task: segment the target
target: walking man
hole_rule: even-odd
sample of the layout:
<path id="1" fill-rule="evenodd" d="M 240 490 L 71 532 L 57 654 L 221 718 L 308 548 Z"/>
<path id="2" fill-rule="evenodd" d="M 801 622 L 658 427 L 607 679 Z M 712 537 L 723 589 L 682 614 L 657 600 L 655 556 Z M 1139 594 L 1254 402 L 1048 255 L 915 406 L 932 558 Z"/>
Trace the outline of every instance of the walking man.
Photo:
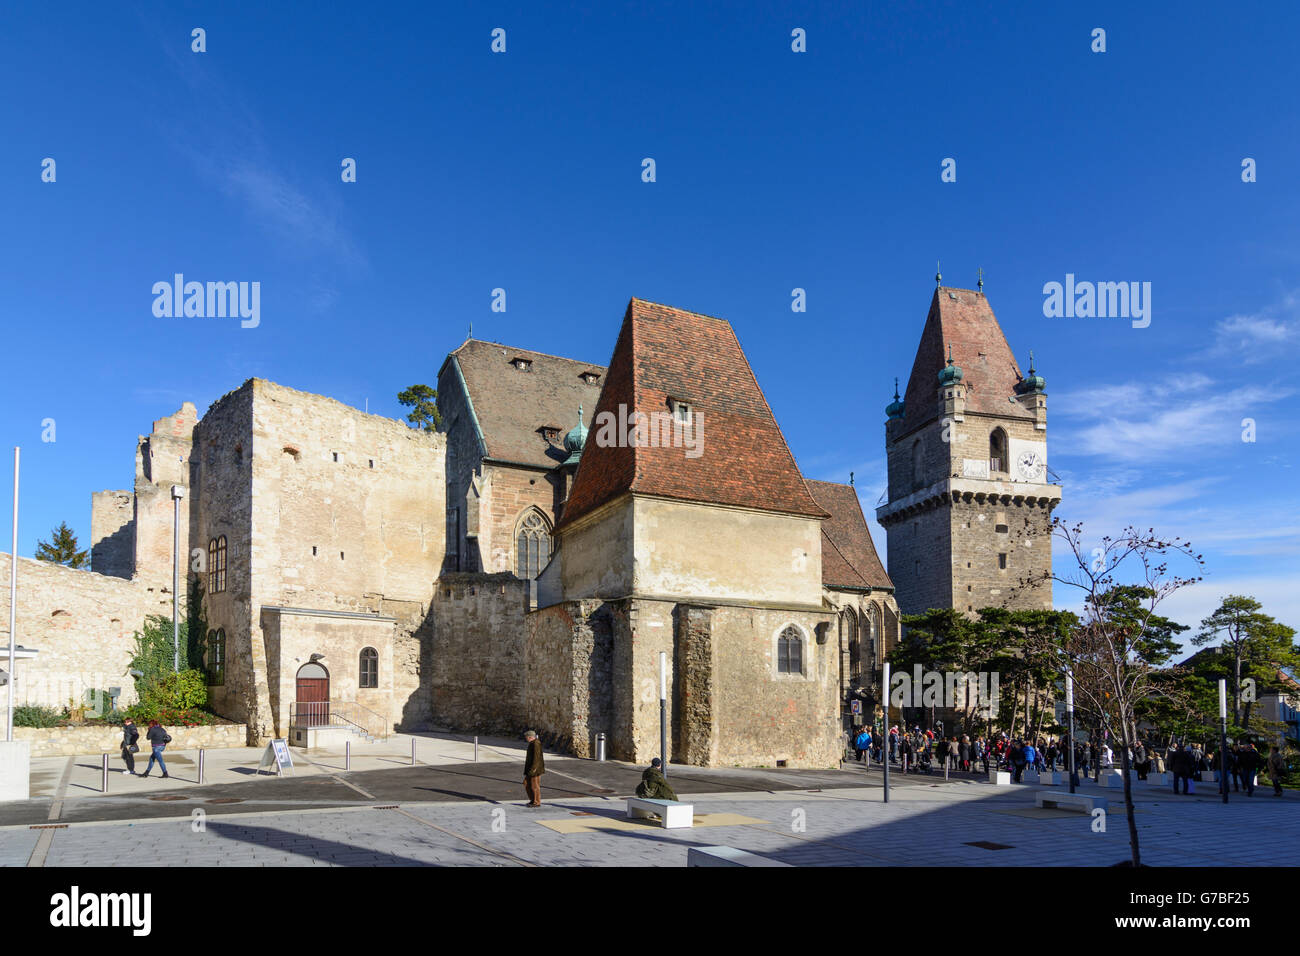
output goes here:
<path id="1" fill-rule="evenodd" d="M 528 807 L 535 808 L 541 806 L 540 793 L 540 777 L 545 771 L 544 765 L 543 748 L 540 740 L 534 731 L 530 730 L 524 734 L 527 745 L 524 772 L 525 791 L 529 799 Z"/>
<path id="2" fill-rule="evenodd" d="M 1274 797 L 1283 797 L 1283 790 L 1281 782 L 1286 773 L 1286 761 L 1280 752 L 1278 746 L 1273 746 L 1268 757 L 1267 764 L 1269 777 L 1274 789 Z"/>

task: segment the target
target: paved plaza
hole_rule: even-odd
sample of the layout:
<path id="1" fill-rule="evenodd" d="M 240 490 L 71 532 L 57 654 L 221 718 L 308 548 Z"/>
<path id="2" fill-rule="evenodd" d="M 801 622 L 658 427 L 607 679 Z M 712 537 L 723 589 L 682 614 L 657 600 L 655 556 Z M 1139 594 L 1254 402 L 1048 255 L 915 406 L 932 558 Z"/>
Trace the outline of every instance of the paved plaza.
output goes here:
<path id="1" fill-rule="evenodd" d="M 1084 784 L 1083 792 L 1107 795 L 1111 805 L 1103 833 L 1087 813 L 1034 808 L 1034 786 L 995 787 L 972 775 L 963 779 L 891 774 L 891 801 L 883 803 L 880 773 L 855 766 L 823 771 L 672 767 L 670 781 L 696 807 L 696 827 L 671 831 L 625 818 L 624 797 L 633 792 L 641 767 L 552 756 L 544 777 L 543 809 L 523 808 L 520 753 L 514 741 L 481 746 L 478 763 L 455 741 L 425 743 L 430 761 L 409 766 L 409 742 L 403 764 L 396 755 L 345 774 L 327 755 L 313 754 L 300 775 L 284 779 L 233 774 L 239 763 L 230 757 L 228 771 L 239 781 L 198 784 L 180 779 L 135 794 L 114 786 L 106 796 L 72 789 L 88 758 L 63 758 L 62 784 L 29 801 L 0 805 L 0 866 L 684 866 L 690 845 L 726 845 L 796 866 L 1108 866 L 1128 858 L 1128 840 L 1121 793 Z M 1235 793 L 1225 807 L 1207 781 L 1193 797 L 1137 783 L 1135 791 L 1144 862 L 1160 866 L 1292 865 L 1300 844 L 1300 798 L 1292 791 L 1279 800 L 1265 787 L 1250 799 Z"/>

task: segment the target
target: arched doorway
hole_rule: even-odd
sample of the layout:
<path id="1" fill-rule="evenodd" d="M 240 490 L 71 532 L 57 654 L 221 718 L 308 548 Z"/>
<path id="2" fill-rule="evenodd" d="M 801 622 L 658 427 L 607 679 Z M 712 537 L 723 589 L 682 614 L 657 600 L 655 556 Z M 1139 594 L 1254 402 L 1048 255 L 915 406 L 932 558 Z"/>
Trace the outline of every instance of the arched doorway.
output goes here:
<path id="1" fill-rule="evenodd" d="M 325 667 L 314 661 L 301 666 L 296 675 L 296 712 L 297 722 L 302 726 L 314 726 L 327 725 L 329 721 L 329 674 Z"/>

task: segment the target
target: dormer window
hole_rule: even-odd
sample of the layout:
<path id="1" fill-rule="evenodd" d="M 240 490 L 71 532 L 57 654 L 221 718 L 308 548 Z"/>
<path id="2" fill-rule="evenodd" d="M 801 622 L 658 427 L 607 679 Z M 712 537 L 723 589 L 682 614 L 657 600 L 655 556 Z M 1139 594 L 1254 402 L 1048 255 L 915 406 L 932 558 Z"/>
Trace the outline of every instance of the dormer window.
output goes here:
<path id="1" fill-rule="evenodd" d="M 511 363 L 516 369 L 523 372 L 527 372 L 531 370 L 531 360 L 520 357 L 516 357 Z"/>
<path id="2" fill-rule="evenodd" d="M 592 371 L 588 371 L 580 374 L 580 376 L 586 385 L 594 385 L 599 382 L 600 376 L 598 373 Z"/>
<path id="3" fill-rule="evenodd" d="M 691 425 L 693 407 L 691 403 L 678 399 L 670 398 L 669 403 L 673 418 L 675 422 L 684 425 Z"/>
<path id="4" fill-rule="evenodd" d="M 560 428 L 556 425 L 543 425 L 538 430 L 547 441 L 557 441 L 560 435 Z"/>

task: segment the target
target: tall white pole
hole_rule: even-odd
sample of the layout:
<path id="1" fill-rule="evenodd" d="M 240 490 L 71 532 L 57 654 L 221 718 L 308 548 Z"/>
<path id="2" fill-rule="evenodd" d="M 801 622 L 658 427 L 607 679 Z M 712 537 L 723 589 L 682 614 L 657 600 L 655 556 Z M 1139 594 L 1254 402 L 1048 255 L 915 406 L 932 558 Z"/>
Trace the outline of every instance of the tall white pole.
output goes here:
<path id="1" fill-rule="evenodd" d="M 178 607 L 179 572 L 179 498 L 175 493 L 175 489 L 173 486 L 174 520 L 173 580 L 173 630 L 174 652 L 174 672 L 179 673 L 179 630 Z"/>
<path id="2" fill-rule="evenodd" d="M 13 718 L 16 684 L 15 675 L 17 567 L 19 479 L 20 449 L 16 446 L 14 450 L 13 507 L 9 623 L 8 674 L 6 741 L 13 741 Z"/>
<path id="3" fill-rule="evenodd" d="M 666 711 L 667 695 L 667 665 L 666 652 L 660 652 L 659 656 L 660 674 L 660 730 L 661 770 L 666 776 L 668 772 L 667 747 L 667 715 Z"/>

